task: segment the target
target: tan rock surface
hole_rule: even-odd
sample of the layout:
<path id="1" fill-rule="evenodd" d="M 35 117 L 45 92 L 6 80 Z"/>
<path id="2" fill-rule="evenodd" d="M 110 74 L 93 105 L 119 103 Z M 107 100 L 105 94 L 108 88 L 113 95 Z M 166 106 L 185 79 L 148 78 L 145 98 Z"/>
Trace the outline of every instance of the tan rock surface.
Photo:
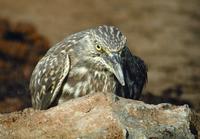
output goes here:
<path id="1" fill-rule="evenodd" d="M 105 95 L 101 93 L 90 95 L 76 99 L 71 100 L 58 106 L 42 111 L 35 111 L 32 109 L 27 109 L 22 112 L 18 112 L 6 114 L 0 116 L 0 138 L 71 138 L 84 138 L 98 139 L 107 138 L 111 139 L 118 138 L 116 139 L 127 138 L 131 139 L 146 138 L 182 138 L 196 138 L 193 134 L 197 134 L 197 130 L 196 128 L 200 119 L 196 118 L 195 125 L 193 125 L 193 130 L 191 130 L 191 121 L 193 114 L 186 105 L 177 107 L 167 104 L 151 105 L 138 101 L 121 98 L 115 98 L 110 95 Z"/>

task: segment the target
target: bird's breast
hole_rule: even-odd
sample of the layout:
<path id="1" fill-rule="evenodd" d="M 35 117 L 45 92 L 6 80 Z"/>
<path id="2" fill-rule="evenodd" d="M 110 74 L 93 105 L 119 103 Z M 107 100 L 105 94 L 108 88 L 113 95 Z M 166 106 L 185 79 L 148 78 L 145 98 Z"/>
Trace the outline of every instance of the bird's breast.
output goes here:
<path id="1" fill-rule="evenodd" d="M 62 95 L 61 97 L 71 98 L 83 96 L 90 93 L 102 92 L 107 93 L 114 93 L 115 89 L 116 82 L 113 75 L 107 71 L 99 71 L 85 67 L 76 67 L 72 68 L 66 80 L 63 84 Z"/>

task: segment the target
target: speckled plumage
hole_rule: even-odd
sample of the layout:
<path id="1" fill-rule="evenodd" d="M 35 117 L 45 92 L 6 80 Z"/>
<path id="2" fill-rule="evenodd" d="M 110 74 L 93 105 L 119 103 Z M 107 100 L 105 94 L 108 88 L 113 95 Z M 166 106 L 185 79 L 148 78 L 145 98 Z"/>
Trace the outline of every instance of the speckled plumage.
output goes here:
<path id="1" fill-rule="evenodd" d="M 45 56 L 39 61 L 34 70 L 30 82 L 30 88 L 32 99 L 32 104 L 35 109 L 46 109 L 52 106 L 72 98 L 83 96 L 89 93 L 101 92 L 110 93 L 114 93 L 120 96 L 136 99 L 139 97 L 147 78 L 147 74 L 146 67 L 143 61 L 137 57 L 132 55 L 126 45 L 126 38 L 116 27 L 104 25 L 73 34 L 49 49 Z"/>

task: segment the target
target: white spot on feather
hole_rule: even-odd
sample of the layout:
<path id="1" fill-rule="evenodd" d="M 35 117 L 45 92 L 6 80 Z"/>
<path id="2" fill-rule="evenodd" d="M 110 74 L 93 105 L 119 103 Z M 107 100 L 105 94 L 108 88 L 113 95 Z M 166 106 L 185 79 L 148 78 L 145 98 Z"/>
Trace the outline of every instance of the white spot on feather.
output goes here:
<path id="1" fill-rule="evenodd" d="M 37 81 L 38 85 L 40 85 L 40 77 Z"/>
<path id="2" fill-rule="evenodd" d="M 76 84 L 76 91 L 75 89 L 74 97 L 78 97 L 80 95 L 82 84 L 82 82 L 78 82 L 80 83 Z"/>
<path id="3" fill-rule="evenodd" d="M 54 70 L 51 70 L 50 75 L 51 77 L 54 73 Z"/>
<path id="4" fill-rule="evenodd" d="M 45 78 L 44 81 L 47 82 L 48 80 L 48 78 Z"/>
<path id="5" fill-rule="evenodd" d="M 86 74 L 88 71 L 89 70 L 85 67 L 78 67 L 73 69 L 74 74 Z"/>
<path id="6" fill-rule="evenodd" d="M 73 94 L 74 90 L 68 83 L 65 83 L 63 87 L 63 92 L 66 93 Z"/>
<path id="7" fill-rule="evenodd" d="M 42 71 L 43 75 L 46 71 L 46 70 L 45 67 Z"/>

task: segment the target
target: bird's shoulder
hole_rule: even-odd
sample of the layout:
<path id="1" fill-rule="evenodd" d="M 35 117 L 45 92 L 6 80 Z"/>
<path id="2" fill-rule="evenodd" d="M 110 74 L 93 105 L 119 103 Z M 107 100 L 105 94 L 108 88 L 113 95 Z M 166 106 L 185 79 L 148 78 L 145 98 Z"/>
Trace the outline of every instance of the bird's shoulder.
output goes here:
<path id="1" fill-rule="evenodd" d="M 51 47 L 47 52 L 45 56 L 54 55 L 58 55 L 56 54 L 63 53 L 68 54 L 68 51 L 79 43 L 80 40 L 85 37 L 91 35 L 91 34 L 90 30 L 83 30 L 85 31 L 78 32 L 70 35 L 66 37 L 62 40 Z"/>

